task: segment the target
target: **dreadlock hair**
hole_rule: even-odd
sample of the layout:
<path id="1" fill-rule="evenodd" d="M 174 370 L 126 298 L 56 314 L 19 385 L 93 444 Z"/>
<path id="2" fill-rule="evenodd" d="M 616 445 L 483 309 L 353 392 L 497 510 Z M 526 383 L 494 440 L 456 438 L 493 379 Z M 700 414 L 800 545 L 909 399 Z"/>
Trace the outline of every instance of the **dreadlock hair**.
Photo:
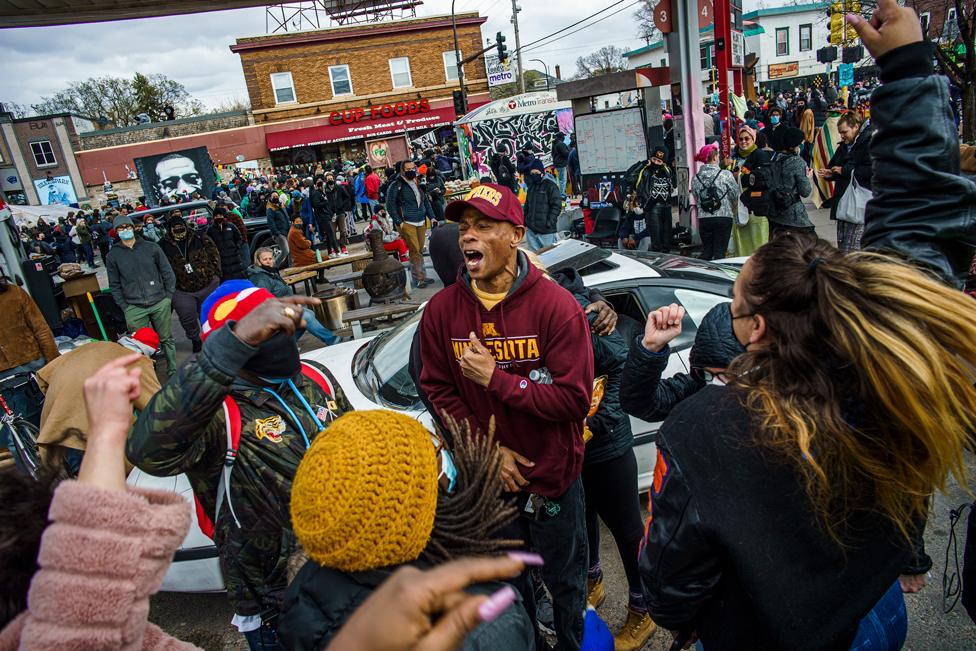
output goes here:
<path id="1" fill-rule="evenodd" d="M 967 487 L 963 451 L 976 424 L 974 374 L 976 366 L 976 302 L 908 264 L 880 254 L 868 252 L 843 253 L 825 241 L 808 234 L 790 232 L 767 243 L 751 257 L 736 287 L 744 317 L 765 319 L 766 339 L 735 360 L 729 368 L 733 385 L 743 389 L 744 405 L 758 417 L 757 443 L 785 455 L 798 470 L 808 496 L 826 532 L 842 546 L 841 533 L 856 510 L 864 506 L 885 516 L 907 541 L 926 516 L 929 497 L 936 489 L 944 490 L 949 473 Z"/>
<path id="2" fill-rule="evenodd" d="M 444 562 L 461 556 L 495 554 L 522 546 L 522 541 L 493 538 L 494 534 L 516 518 L 517 512 L 513 501 L 503 499 L 504 487 L 501 478 L 501 456 L 494 438 L 495 423 L 492 416 L 487 436 L 472 432 L 467 420 L 460 424 L 447 413 L 442 413 L 443 425 L 453 437 L 454 445 L 452 452 L 457 474 L 455 491 L 449 495 L 443 490 L 438 495 L 432 532 L 421 558 L 433 564 Z"/>

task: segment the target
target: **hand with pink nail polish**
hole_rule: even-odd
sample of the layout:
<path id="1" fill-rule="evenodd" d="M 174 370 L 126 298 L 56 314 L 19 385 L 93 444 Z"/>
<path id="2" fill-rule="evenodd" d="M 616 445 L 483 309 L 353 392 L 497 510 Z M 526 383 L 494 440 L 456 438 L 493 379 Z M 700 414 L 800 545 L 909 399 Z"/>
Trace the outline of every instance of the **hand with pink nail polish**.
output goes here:
<path id="1" fill-rule="evenodd" d="M 371 651 L 450 651 L 459 649 L 466 636 L 483 622 L 491 622 L 508 609 L 517 598 L 517 593 L 508 585 L 489 596 L 467 594 L 463 589 L 474 583 L 511 579 L 521 573 L 526 566 L 540 566 L 543 559 L 534 553 L 512 552 L 508 556 L 469 558 L 453 561 L 425 571 L 409 566 L 400 567 L 355 611 L 329 645 L 326 651 L 349 651 L 367 649 Z"/>

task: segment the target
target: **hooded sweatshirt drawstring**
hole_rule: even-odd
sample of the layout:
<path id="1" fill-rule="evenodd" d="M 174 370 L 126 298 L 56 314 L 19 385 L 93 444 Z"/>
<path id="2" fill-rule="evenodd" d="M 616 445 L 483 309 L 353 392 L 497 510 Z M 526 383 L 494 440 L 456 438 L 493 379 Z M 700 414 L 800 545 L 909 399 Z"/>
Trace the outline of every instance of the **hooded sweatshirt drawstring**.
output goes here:
<path id="1" fill-rule="evenodd" d="M 274 397 L 286 411 L 301 434 L 304 440 L 306 449 L 310 447 L 310 440 L 301 422 L 295 413 L 276 391 L 268 387 L 262 389 Z M 288 386 L 293 392 L 321 431 L 324 427 L 308 403 L 298 390 L 292 379 L 288 379 L 278 386 Z"/>

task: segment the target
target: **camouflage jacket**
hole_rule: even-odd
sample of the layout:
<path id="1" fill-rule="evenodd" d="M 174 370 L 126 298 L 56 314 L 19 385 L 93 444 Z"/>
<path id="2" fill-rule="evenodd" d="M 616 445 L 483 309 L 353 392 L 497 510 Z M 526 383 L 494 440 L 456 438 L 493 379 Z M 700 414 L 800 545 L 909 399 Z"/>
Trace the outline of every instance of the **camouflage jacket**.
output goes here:
<path id="1" fill-rule="evenodd" d="M 212 517 L 227 444 L 223 399 L 231 393 L 241 410 L 241 437 L 228 492 L 241 527 L 236 526 L 225 498 L 215 522 L 214 536 L 229 597 L 238 615 L 255 615 L 278 606 L 286 584 L 286 562 L 295 545 L 289 514 L 291 482 L 307 446 L 298 424 L 312 441 L 319 430 L 314 420 L 289 387 L 277 392 L 298 419 L 297 425 L 273 395 L 256 386 L 243 383 L 235 376 L 256 350 L 242 342 L 226 327 L 208 336 L 201 354 L 187 361 L 141 412 L 128 439 L 126 452 L 130 462 L 153 476 L 171 476 L 185 472 L 203 509 Z M 301 375 L 293 382 L 325 424 L 328 398 L 312 380 Z M 339 405 L 347 406 L 345 399 L 337 394 Z"/>

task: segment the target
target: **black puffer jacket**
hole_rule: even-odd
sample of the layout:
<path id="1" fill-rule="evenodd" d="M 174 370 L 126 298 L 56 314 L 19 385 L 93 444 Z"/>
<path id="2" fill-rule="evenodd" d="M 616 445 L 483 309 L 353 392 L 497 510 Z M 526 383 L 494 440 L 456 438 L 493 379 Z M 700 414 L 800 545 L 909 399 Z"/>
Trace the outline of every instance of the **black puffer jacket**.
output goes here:
<path id="1" fill-rule="evenodd" d="M 863 248 L 891 251 L 932 269 L 957 286 L 962 288 L 976 247 L 976 183 L 960 174 L 959 143 L 951 109 L 947 79 L 931 74 L 931 51 L 928 43 L 915 43 L 889 52 L 878 60 L 883 84 L 872 95 L 872 119 L 875 129 L 870 148 L 874 174 L 872 188 L 874 195 L 867 205 L 865 230 L 862 242 Z"/>
<path id="2" fill-rule="evenodd" d="M 678 403 L 700 390 L 706 384 L 685 373 L 678 373 L 662 382 L 661 377 L 667 365 L 671 350 L 668 346 L 656 353 L 646 350 L 638 337 L 632 342 L 623 373 L 620 399 L 623 410 L 634 417 L 650 422 L 663 421 Z M 694 344 L 689 355 L 690 366 L 701 368 L 726 368 L 734 358 L 746 351 L 736 338 L 732 329 L 730 303 L 722 303 L 714 307 L 707 313 L 698 329 Z"/>
<path id="3" fill-rule="evenodd" d="M 562 205 L 559 188 L 551 178 L 542 177 L 539 181 L 528 180 L 527 185 L 526 201 L 523 207 L 525 227 L 538 234 L 550 234 L 555 233 L 558 219 Z"/>
<path id="4" fill-rule="evenodd" d="M 240 232 L 229 220 L 215 220 L 214 225 L 210 228 L 208 235 L 214 242 L 220 256 L 221 270 L 221 281 L 245 278 L 245 268 L 242 257 L 241 244 L 242 240 Z"/>
<path id="5" fill-rule="evenodd" d="M 594 355 L 594 377 L 607 376 L 604 395 L 597 413 L 587 419 L 587 425 L 593 433 L 593 437 L 585 446 L 584 466 L 617 458 L 633 446 L 633 435 L 629 418 L 620 406 L 621 383 L 625 361 L 627 357 L 627 344 L 618 332 L 602 336 L 591 332 L 591 338 Z M 575 269 L 568 268 L 554 273 L 552 278 L 570 292 L 584 309 L 592 302 L 579 274 Z M 597 316 L 592 312 L 588 317 L 591 327 Z"/>
<path id="6" fill-rule="evenodd" d="M 300 570 L 285 592 L 277 630 L 282 642 L 282 648 L 297 651 L 318 651 L 325 648 L 355 609 L 367 599 L 378 586 L 390 576 L 394 568 L 348 573 L 321 566 L 310 559 Z M 461 648 L 465 651 L 493 651 L 497 649 L 524 651 L 535 648 L 533 626 L 519 600 L 492 622 L 480 625 L 467 637 Z M 489 595 L 502 586 L 496 583 L 486 584 L 471 585 L 466 591 L 473 594 Z M 425 567 L 418 561 L 415 566 Z"/>

